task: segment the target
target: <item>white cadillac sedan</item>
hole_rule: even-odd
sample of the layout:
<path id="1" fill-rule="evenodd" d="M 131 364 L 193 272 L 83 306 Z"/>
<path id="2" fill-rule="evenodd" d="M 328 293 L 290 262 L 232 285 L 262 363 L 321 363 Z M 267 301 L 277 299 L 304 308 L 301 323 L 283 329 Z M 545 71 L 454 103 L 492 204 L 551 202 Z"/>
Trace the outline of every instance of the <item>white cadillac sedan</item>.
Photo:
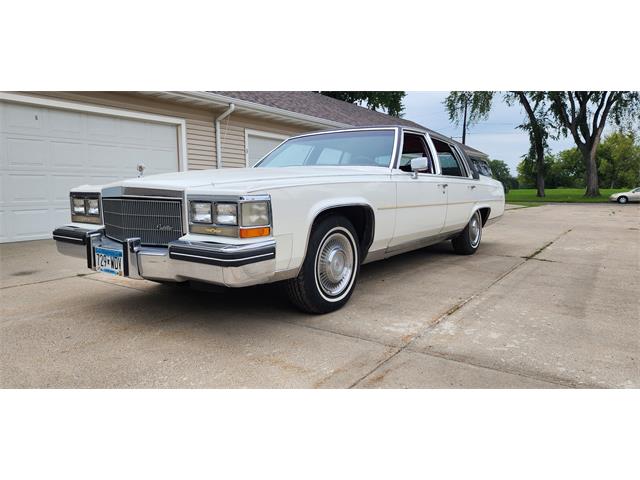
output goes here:
<path id="1" fill-rule="evenodd" d="M 283 281 L 294 305 L 309 313 L 326 313 L 342 307 L 353 293 L 361 265 L 450 239 L 456 254 L 473 255 L 481 243 L 482 229 L 504 214 L 504 192 L 501 183 L 476 172 L 461 146 L 443 136 L 398 126 L 348 129 L 307 134 L 288 139 L 268 154 L 253 168 L 190 171 L 136 178 L 102 186 L 85 185 L 71 190 L 71 223 L 52 232 L 60 253 L 86 258 L 88 268 L 105 273 L 162 282 L 203 282 L 233 287 Z"/>

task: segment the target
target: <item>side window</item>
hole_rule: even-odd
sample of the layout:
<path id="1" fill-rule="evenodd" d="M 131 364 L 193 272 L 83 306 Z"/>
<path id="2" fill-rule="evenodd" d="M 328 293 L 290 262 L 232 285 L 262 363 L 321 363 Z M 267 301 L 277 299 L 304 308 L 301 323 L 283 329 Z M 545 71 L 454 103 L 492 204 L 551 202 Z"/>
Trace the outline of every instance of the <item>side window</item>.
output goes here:
<path id="1" fill-rule="evenodd" d="M 466 177 L 467 175 L 465 168 L 458 156 L 450 145 L 442 141 L 431 138 L 436 149 L 442 172 L 442 175 Z"/>
<path id="2" fill-rule="evenodd" d="M 411 172 L 411 161 L 413 158 L 426 157 L 429 159 L 427 173 L 434 173 L 433 161 L 425 140 L 423 136 L 418 134 L 404 133 L 402 154 L 400 160 L 399 169 L 407 172 Z"/>
<path id="3" fill-rule="evenodd" d="M 470 159 L 473 163 L 477 171 L 482 175 L 489 177 L 493 177 L 493 175 L 490 167 L 486 161 L 479 159 L 475 157 L 470 157 Z"/>

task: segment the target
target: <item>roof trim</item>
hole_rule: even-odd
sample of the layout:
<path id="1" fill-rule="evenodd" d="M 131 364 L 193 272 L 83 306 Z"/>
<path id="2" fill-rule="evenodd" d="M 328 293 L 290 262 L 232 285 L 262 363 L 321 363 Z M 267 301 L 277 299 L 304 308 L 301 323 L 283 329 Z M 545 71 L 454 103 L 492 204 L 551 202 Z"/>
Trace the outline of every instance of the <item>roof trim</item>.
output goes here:
<path id="1" fill-rule="evenodd" d="M 185 98 L 191 98 L 206 101 L 212 104 L 219 105 L 228 105 L 231 103 L 235 104 L 237 108 L 243 108 L 279 116 L 307 123 L 315 124 L 324 127 L 328 126 L 341 128 L 353 126 L 348 124 L 299 113 L 279 108 L 239 99 L 223 95 L 199 91 L 195 92 L 183 91 L 169 91 L 164 93 Z"/>

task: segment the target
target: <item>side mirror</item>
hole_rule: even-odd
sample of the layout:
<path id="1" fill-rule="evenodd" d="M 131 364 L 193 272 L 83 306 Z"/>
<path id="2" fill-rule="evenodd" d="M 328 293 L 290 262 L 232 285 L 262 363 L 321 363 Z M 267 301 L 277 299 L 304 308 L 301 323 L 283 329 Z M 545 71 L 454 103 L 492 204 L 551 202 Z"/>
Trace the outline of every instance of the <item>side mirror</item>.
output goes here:
<path id="1" fill-rule="evenodd" d="M 416 157 L 418 158 L 413 158 L 411 161 L 411 169 L 413 172 L 417 172 L 427 170 L 429 165 L 429 159 L 426 157 Z"/>

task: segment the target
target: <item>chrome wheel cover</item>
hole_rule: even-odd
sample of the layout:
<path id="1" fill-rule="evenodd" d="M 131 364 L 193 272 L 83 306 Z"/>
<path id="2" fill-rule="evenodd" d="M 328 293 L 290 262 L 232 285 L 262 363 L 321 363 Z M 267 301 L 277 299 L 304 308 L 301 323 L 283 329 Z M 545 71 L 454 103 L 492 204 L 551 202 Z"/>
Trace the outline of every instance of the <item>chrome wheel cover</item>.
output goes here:
<path id="1" fill-rule="evenodd" d="M 349 287 L 354 272 L 355 260 L 354 249 L 349 239 L 343 233 L 335 232 L 325 237 L 318 250 L 318 254 L 316 258 L 316 277 L 318 285 L 322 292 L 327 296 L 334 297 L 343 293 Z"/>
<path id="2" fill-rule="evenodd" d="M 481 225 L 479 216 L 476 212 L 470 221 L 469 226 L 469 240 L 472 247 L 475 248 L 479 245 L 481 236 Z"/>

